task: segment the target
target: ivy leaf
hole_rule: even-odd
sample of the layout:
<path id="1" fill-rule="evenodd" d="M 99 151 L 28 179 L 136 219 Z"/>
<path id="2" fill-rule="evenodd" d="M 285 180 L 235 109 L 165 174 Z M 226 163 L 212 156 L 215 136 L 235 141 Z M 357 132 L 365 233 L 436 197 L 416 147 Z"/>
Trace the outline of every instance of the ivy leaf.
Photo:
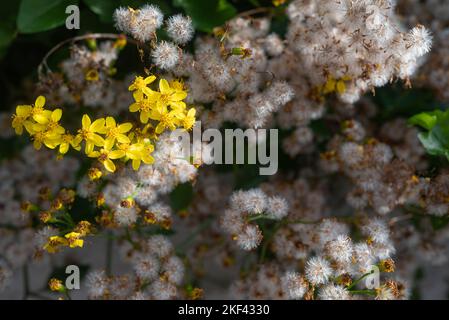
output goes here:
<path id="1" fill-rule="evenodd" d="M 414 116 L 409 119 L 409 124 L 419 126 L 425 129 L 430 130 L 434 127 L 437 121 L 437 113 L 441 111 L 438 110 L 437 111 L 428 113 L 426 112 L 421 113 Z"/>
<path id="2" fill-rule="evenodd" d="M 428 154 L 436 156 L 445 156 L 449 161 L 449 109 L 444 112 L 438 110 L 430 112 L 426 112 L 416 115 L 409 119 L 409 124 L 416 125 L 424 129 L 425 131 L 418 134 L 419 140 L 426 150 Z"/>
<path id="3" fill-rule="evenodd" d="M 182 7 L 191 18 L 196 29 L 206 32 L 211 32 L 214 27 L 222 25 L 228 20 L 236 15 L 237 11 L 227 0 L 175 0 L 174 3 L 175 6 Z"/>
<path id="4" fill-rule="evenodd" d="M 65 12 L 68 5 L 75 5 L 79 2 L 71 0 L 22 0 L 20 4 L 17 20 L 17 26 L 20 33 L 34 33 L 49 30 L 63 25 L 68 16 Z"/>
<path id="5" fill-rule="evenodd" d="M 432 132 L 423 132 L 418 134 L 418 138 L 426 150 L 430 155 L 443 155 L 445 152 L 444 147 Z"/>

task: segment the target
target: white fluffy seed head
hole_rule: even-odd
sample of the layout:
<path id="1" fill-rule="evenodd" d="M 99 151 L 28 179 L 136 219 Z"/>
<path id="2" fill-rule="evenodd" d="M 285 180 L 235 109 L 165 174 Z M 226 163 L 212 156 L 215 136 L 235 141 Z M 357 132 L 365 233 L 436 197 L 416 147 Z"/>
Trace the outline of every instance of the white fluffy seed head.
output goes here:
<path id="1" fill-rule="evenodd" d="M 170 37 L 174 42 L 178 44 L 183 45 L 189 42 L 193 38 L 194 30 L 191 18 L 187 16 L 180 14 L 172 16 L 168 19 L 167 24 L 167 32 Z"/>
<path id="2" fill-rule="evenodd" d="M 131 33 L 132 21 L 132 17 L 133 13 L 127 8 L 123 7 L 119 7 L 114 11 L 113 18 L 115 23 L 115 27 L 120 31 L 130 34 Z"/>
<path id="3" fill-rule="evenodd" d="M 178 285 L 182 282 L 184 275 L 185 269 L 183 261 L 178 257 L 176 256 L 171 256 L 164 264 L 162 268 L 163 273 L 167 276 L 167 280 L 174 284 Z"/>
<path id="4" fill-rule="evenodd" d="M 407 46 L 406 44 L 408 50 L 413 56 L 418 57 L 422 56 L 430 51 L 432 46 L 432 36 L 429 30 L 422 26 L 423 25 L 419 25 L 415 27 L 407 34 L 406 38 Z"/>
<path id="5" fill-rule="evenodd" d="M 300 274 L 296 272 L 288 272 L 281 278 L 282 288 L 284 292 L 289 299 L 297 300 L 302 298 L 307 291 L 308 285 L 304 278 Z"/>
<path id="6" fill-rule="evenodd" d="M 287 201 L 282 197 L 277 196 L 273 196 L 268 198 L 266 212 L 274 219 L 279 220 L 285 217 L 288 213 L 289 207 Z"/>
<path id="7" fill-rule="evenodd" d="M 254 188 L 246 191 L 238 191 L 233 194 L 231 198 L 231 206 L 235 211 L 248 213 L 249 214 L 261 214 L 266 210 L 267 206 L 267 196 L 262 190 L 258 188 Z"/>
<path id="8" fill-rule="evenodd" d="M 161 11 L 157 6 L 151 5 L 145 5 L 137 11 L 134 15 L 131 24 L 131 34 L 135 39 L 140 41 L 145 42 L 153 38 L 156 31 L 163 23 L 163 15 Z"/>
<path id="9" fill-rule="evenodd" d="M 305 269 L 306 278 L 313 284 L 316 285 L 326 284 L 328 280 L 332 275 L 333 271 L 328 261 L 320 257 L 313 257 L 307 261 Z"/>
<path id="10" fill-rule="evenodd" d="M 173 245 L 168 238 L 162 235 L 155 235 L 148 239 L 147 244 L 148 250 L 150 254 L 154 254 L 155 255 L 159 258 L 163 258 L 169 256 L 173 251 Z"/>
<path id="11" fill-rule="evenodd" d="M 179 48 L 172 43 L 165 41 L 161 41 L 152 52 L 151 56 L 155 65 L 161 69 L 165 70 L 169 70 L 175 67 L 179 60 Z"/>
<path id="12" fill-rule="evenodd" d="M 92 271 L 86 276 L 88 291 L 90 296 L 96 298 L 103 296 L 105 294 L 108 287 L 109 281 L 104 271 Z"/>
<path id="13" fill-rule="evenodd" d="M 339 235 L 337 238 L 331 241 L 326 244 L 326 249 L 329 256 L 334 260 L 340 263 L 346 263 L 350 262 L 353 254 L 353 249 L 352 240 L 346 235 Z"/>
<path id="14" fill-rule="evenodd" d="M 243 228 L 237 236 L 237 242 L 238 246 L 244 250 L 250 251 L 258 247 L 258 246 L 262 240 L 263 237 L 258 225 L 248 224 Z"/>
<path id="15" fill-rule="evenodd" d="M 119 206 L 118 206 L 114 212 L 114 219 L 119 225 L 124 226 L 128 226 L 136 222 L 137 218 L 137 213 L 135 209 L 136 208 L 130 207 L 132 208 L 126 208 Z"/>
<path id="16" fill-rule="evenodd" d="M 159 260 L 154 256 L 152 255 L 145 255 L 143 256 L 139 256 L 136 258 L 136 262 L 134 264 L 134 269 L 136 273 L 137 276 L 143 279 L 148 280 L 154 280 L 157 276 L 159 272 L 160 266 Z"/>
<path id="17" fill-rule="evenodd" d="M 384 221 L 378 218 L 375 218 L 370 220 L 367 224 L 362 227 L 362 232 L 367 236 L 373 241 L 380 244 L 389 244 L 390 240 L 390 234 L 389 229 Z"/>
<path id="18" fill-rule="evenodd" d="M 328 284 L 320 289 L 318 296 L 319 300 L 349 300 L 351 297 L 348 291 L 343 286 L 339 285 L 332 284 Z"/>

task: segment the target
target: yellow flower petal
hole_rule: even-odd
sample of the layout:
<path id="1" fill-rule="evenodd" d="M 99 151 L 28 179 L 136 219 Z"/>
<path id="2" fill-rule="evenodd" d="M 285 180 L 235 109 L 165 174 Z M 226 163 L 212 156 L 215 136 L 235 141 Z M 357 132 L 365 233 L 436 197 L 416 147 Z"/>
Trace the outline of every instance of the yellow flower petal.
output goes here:
<path id="1" fill-rule="evenodd" d="M 105 119 L 101 118 L 96 120 L 91 124 L 90 129 L 91 131 L 96 132 L 102 131 L 102 130 L 105 125 Z"/>
<path id="2" fill-rule="evenodd" d="M 164 93 L 168 93 L 172 90 L 171 89 L 167 80 L 165 79 L 161 79 L 159 83 L 159 86 L 160 92 L 164 94 Z"/>
<path id="3" fill-rule="evenodd" d="M 106 120 L 106 126 L 109 127 L 116 127 L 116 122 L 114 118 L 112 117 L 107 117 Z"/>
<path id="4" fill-rule="evenodd" d="M 102 147 L 100 146 L 104 146 L 105 142 L 104 138 L 103 138 L 100 136 L 96 134 L 92 134 L 90 138 L 91 138 L 92 142 L 97 146 Z"/>
<path id="5" fill-rule="evenodd" d="M 42 108 L 45 104 L 46 100 L 44 96 L 40 96 L 36 99 L 35 103 L 35 107 L 40 108 Z"/>
<path id="6" fill-rule="evenodd" d="M 125 133 L 131 130 L 133 126 L 131 123 L 124 123 L 118 126 L 118 132 L 123 133 Z"/>
<path id="7" fill-rule="evenodd" d="M 52 112 L 51 116 L 51 120 L 54 122 L 57 122 L 61 119 L 62 115 L 62 110 L 60 109 L 56 109 Z"/>
<path id="8" fill-rule="evenodd" d="M 69 143 L 62 143 L 61 145 L 60 143 L 59 149 L 59 153 L 62 154 L 66 154 L 68 152 L 69 148 Z"/>
<path id="9" fill-rule="evenodd" d="M 112 173 L 115 172 L 116 168 L 115 164 L 110 159 L 106 159 L 103 164 L 107 171 L 112 172 Z"/>
<path id="10" fill-rule="evenodd" d="M 129 107 L 129 111 L 131 112 L 135 112 L 139 111 L 140 107 L 139 103 L 136 102 L 136 103 L 131 104 Z"/>
<path id="11" fill-rule="evenodd" d="M 122 150 L 116 150 L 109 152 L 108 157 L 111 159 L 119 159 L 125 156 L 125 152 Z"/>
<path id="12" fill-rule="evenodd" d="M 118 134 L 116 138 L 117 138 L 117 140 L 121 143 L 129 143 L 131 142 L 129 138 L 126 135 L 122 134 Z"/>
<path id="13" fill-rule="evenodd" d="M 24 117 L 29 115 L 32 109 L 32 107 L 28 105 L 20 105 L 16 107 L 16 114 L 19 116 Z"/>
<path id="14" fill-rule="evenodd" d="M 148 84 L 146 85 L 150 84 L 156 80 L 156 77 L 153 75 L 151 75 L 144 79 L 145 84 Z"/>
<path id="15" fill-rule="evenodd" d="M 82 118 L 82 125 L 83 129 L 88 130 L 91 124 L 91 122 L 90 117 L 86 114 L 84 114 Z"/>

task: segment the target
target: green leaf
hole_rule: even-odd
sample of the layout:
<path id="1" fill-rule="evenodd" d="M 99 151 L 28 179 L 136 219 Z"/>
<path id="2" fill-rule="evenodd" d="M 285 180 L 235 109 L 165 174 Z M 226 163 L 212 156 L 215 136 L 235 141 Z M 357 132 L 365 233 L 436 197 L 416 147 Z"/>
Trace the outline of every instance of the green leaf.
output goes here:
<path id="1" fill-rule="evenodd" d="M 423 112 L 425 113 L 421 113 L 414 116 L 409 119 L 409 124 L 419 126 L 425 129 L 430 130 L 434 127 L 437 121 L 437 114 L 433 113 L 434 112 L 429 113 Z"/>
<path id="2" fill-rule="evenodd" d="M 431 132 L 423 132 L 418 134 L 418 137 L 420 141 L 426 150 L 430 155 L 444 155 L 445 151 L 444 147 L 434 134 Z"/>
<path id="3" fill-rule="evenodd" d="M 66 10 L 67 6 L 72 5 L 76 5 L 79 1 L 67 0 L 22 0 L 19 10 L 17 21 L 17 26 L 20 33 L 33 33 L 45 31 L 58 27 L 64 24 L 67 17 Z"/>
<path id="4" fill-rule="evenodd" d="M 185 183 L 177 186 L 170 194 L 170 204 L 173 210 L 176 211 L 182 210 L 187 208 L 191 202 L 193 197 L 193 188 L 191 184 L 189 183 Z"/>
<path id="5" fill-rule="evenodd" d="M 214 27 L 222 25 L 228 20 L 236 15 L 237 11 L 227 0 L 175 0 L 174 5 L 182 7 L 191 18 L 196 29 L 206 32 L 211 32 Z"/>
<path id="6" fill-rule="evenodd" d="M 112 15 L 113 16 L 114 9 L 119 6 L 113 1 L 107 0 L 83 0 L 85 4 L 89 7 L 89 9 L 99 16 L 101 22 L 109 23 L 113 21 Z"/>
<path id="7" fill-rule="evenodd" d="M 16 28 L 16 18 L 19 7 L 19 2 L 13 1 L 14 2 L 9 2 L 2 4 L 2 9 L 0 12 L 0 58 L 5 54 L 8 47 L 17 35 Z"/>

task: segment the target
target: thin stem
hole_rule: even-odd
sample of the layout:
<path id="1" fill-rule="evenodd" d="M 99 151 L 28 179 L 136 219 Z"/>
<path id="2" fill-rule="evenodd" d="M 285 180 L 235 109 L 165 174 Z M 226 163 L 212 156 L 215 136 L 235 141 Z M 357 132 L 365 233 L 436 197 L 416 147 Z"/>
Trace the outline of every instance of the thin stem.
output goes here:
<path id="1" fill-rule="evenodd" d="M 364 279 L 370 275 L 374 273 L 374 271 L 372 271 L 363 275 L 358 279 L 352 283 L 348 288 L 347 286 L 347 290 L 351 290 L 354 287 Z"/>
<path id="2" fill-rule="evenodd" d="M 123 35 L 119 34 L 107 33 L 91 33 L 93 34 L 88 34 L 80 36 L 73 37 L 65 40 L 61 42 L 56 45 L 51 49 L 47 53 L 38 67 L 38 74 L 40 78 L 43 76 L 43 72 L 42 68 L 45 67 L 48 72 L 52 72 L 47 63 L 48 58 L 54 53 L 60 49 L 67 44 L 89 39 L 117 39 L 125 37 L 128 41 L 138 45 L 138 42 L 133 39 L 128 38 Z"/>
<path id="3" fill-rule="evenodd" d="M 201 232 L 210 226 L 215 219 L 215 217 L 211 217 L 207 219 L 204 222 L 199 225 L 197 229 L 192 232 L 191 234 L 187 236 L 185 240 L 183 240 L 181 244 L 179 249 L 186 249 L 196 238 Z"/>

